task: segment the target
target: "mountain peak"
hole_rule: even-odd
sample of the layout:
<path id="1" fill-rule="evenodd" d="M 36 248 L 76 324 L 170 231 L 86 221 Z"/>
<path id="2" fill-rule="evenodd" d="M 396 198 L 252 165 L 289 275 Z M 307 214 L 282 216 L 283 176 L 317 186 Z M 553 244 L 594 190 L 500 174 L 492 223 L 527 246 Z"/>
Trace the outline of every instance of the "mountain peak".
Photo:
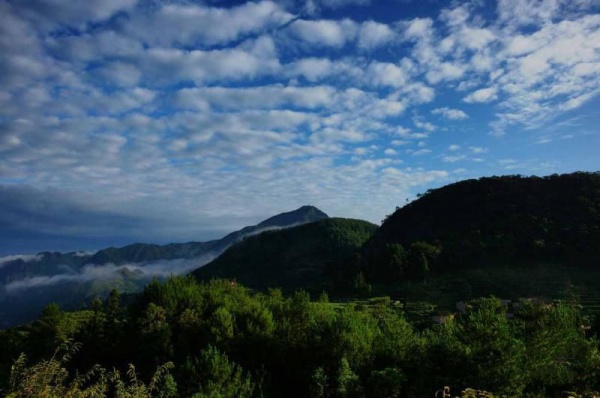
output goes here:
<path id="1" fill-rule="evenodd" d="M 302 224 L 319 220 L 329 218 L 327 214 L 315 207 L 310 205 L 306 205 L 294 210 L 276 215 L 265 220 L 258 224 L 259 227 L 284 226 L 283 225 L 288 226 L 294 224 Z"/>

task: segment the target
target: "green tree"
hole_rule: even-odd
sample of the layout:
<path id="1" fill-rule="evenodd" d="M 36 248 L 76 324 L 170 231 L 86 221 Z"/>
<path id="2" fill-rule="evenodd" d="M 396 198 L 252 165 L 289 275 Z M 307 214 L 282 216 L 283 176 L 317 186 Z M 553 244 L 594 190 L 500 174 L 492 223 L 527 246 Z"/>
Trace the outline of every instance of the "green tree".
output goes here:
<path id="1" fill-rule="evenodd" d="M 312 376 L 309 394 L 310 398 L 326 398 L 329 396 L 328 377 L 326 373 L 322 367 L 318 367 L 315 371 Z"/>
<path id="2" fill-rule="evenodd" d="M 428 276 L 431 270 L 431 263 L 435 261 L 441 252 L 441 248 L 426 242 L 419 241 L 411 243 L 409 251 L 410 266 L 411 272 L 409 273 L 413 278 L 420 279 L 425 283 Z"/>
<path id="3" fill-rule="evenodd" d="M 369 396 L 375 398 L 379 397 L 392 398 L 400 398 L 401 394 L 401 387 L 406 378 L 402 370 L 395 368 L 386 368 L 380 371 L 372 371 L 369 380 Z"/>
<path id="4" fill-rule="evenodd" d="M 189 359 L 184 365 L 182 371 L 182 377 L 185 381 L 187 387 L 183 392 L 187 396 L 191 396 L 195 398 L 251 398 L 255 387 L 250 377 L 244 374 L 242 369 L 236 364 L 230 361 L 226 355 L 221 353 L 215 346 L 210 346 L 202 351 L 199 358 Z"/>
<path id="5" fill-rule="evenodd" d="M 507 309 L 497 298 L 485 298 L 471 302 L 471 308 L 466 316 L 459 317 L 455 331 L 459 340 L 464 346 L 467 359 L 465 379 L 469 386 L 474 386 L 498 393 L 513 396 L 521 395 L 525 385 L 525 374 L 523 365 L 525 358 L 525 347 L 522 341 L 517 338 L 514 324 L 509 323 L 506 315 Z"/>
<path id="6" fill-rule="evenodd" d="M 364 397 L 363 389 L 359 377 L 350 367 L 348 361 L 344 358 L 342 358 L 338 371 L 337 380 L 337 386 L 336 397 L 341 398 L 360 398 Z"/>

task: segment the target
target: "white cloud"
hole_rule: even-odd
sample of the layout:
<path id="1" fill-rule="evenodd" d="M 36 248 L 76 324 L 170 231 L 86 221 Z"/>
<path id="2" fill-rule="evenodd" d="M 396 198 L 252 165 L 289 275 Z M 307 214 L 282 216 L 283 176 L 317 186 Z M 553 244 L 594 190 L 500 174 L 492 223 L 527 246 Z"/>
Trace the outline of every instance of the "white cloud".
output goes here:
<path id="1" fill-rule="evenodd" d="M 408 39 L 420 40 L 427 39 L 431 38 L 434 34 L 433 27 L 433 20 L 429 18 L 416 18 L 411 21 L 403 24 L 404 30 L 404 37 Z"/>
<path id="2" fill-rule="evenodd" d="M 486 153 L 490 150 L 488 148 L 484 147 L 475 147 L 473 146 L 468 148 L 473 152 L 471 153 L 478 154 Z"/>
<path id="3" fill-rule="evenodd" d="M 74 63 L 77 62 L 87 62 L 95 60 L 103 61 L 106 58 L 125 58 L 139 56 L 143 51 L 143 44 L 138 40 L 120 33 L 110 31 L 101 31 L 94 34 L 88 34 L 53 37 L 47 37 L 43 43 L 49 48 L 51 54 L 61 60 Z"/>
<path id="4" fill-rule="evenodd" d="M 390 42 L 395 39 L 396 33 L 388 26 L 384 24 L 371 21 L 367 21 L 361 25 L 358 35 L 358 48 L 365 50 L 372 50 L 382 46 Z"/>
<path id="5" fill-rule="evenodd" d="M 497 12 L 499 16 L 499 21 L 513 28 L 530 25 L 539 25 L 550 22 L 558 16 L 573 13 L 590 9 L 597 5 L 594 1 L 584 0 L 559 0 L 547 1 L 525 0 L 499 0 L 497 6 Z"/>
<path id="6" fill-rule="evenodd" d="M 306 0 L 304 7 L 305 11 L 311 14 L 317 13 L 322 9 L 336 9 L 344 7 L 351 5 L 357 5 L 362 6 L 367 5 L 372 1 L 368 0 Z"/>
<path id="7" fill-rule="evenodd" d="M 104 21 L 120 11 L 128 10 L 134 7 L 138 2 L 138 0 L 77 0 L 68 2 L 64 2 L 51 0 L 22 0 L 13 4 L 20 14 L 33 21 L 38 29 L 42 29 L 46 31 L 56 29 L 62 25 L 76 27 L 81 27 L 92 22 Z"/>
<path id="8" fill-rule="evenodd" d="M 225 79 L 233 81 L 253 78 L 278 72 L 281 66 L 275 52 L 271 39 L 266 37 L 262 37 L 257 40 L 238 47 L 226 49 L 205 51 L 197 50 L 188 51 L 172 48 L 167 49 L 161 48 L 152 48 L 146 51 L 141 58 L 139 65 L 149 83 L 156 84 L 172 84 L 178 81 L 194 81 L 200 84 L 209 81 L 219 81 Z"/>
<path id="9" fill-rule="evenodd" d="M 101 76 L 108 81 L 112 81 L 116 85 L 124 87 L 136 86 L 141 78 L 141 73 L 139 69 L 132 64 L 120 62 L 117 61 L 103 67 L 100 71 Z"/>
<path id="10" fill-rule="evenodd" d="M 495 35 L 492 30 L 487 29 L 474 27 L 464 26 L 457 32 L 460 38 L 460 42 L 467 48 L 471 50 L 483 50 L 487 47 L 496 39 Z"/>
<path id="11" fill-rule="evenodd" d="M 311 57 L 297 60 L 285 66 L 284 73 L 290 76 L 301 76 L 311 82 L 314 82 L 334 77 L 344 76 L 352 78 L 354 77 L 358 78 L 362 75 L 362 71 L 360 69 L 349 63 L 344 61 L 335 61 L 325 58 L 317 58 Z"/>
<path id="12" fill-rule="evenodd" d="M 433 110 L 432 109 L 432 114 L 441 115 L 446 118 L 452 120 L 463 120 L 468 118 L 467 114 L 461 110 L 457 109 L 452 109 L 447 107 L 443 107 L 441 108 L 437 108 Z"/>
<path id="13" fill-rule="evenodd" d="M 569 110 L 576 109 L 596 96 L 600 94 L 600 89 L 595 90 L 595 91 L 580 95 L 568 99 L 565 103 L 561 105 L 561 110 Z"/>
<path id="14" fill-rule="evenodd" d="M 573 14 L 574 20 L 547 21 L 528 34 L 521 33 L 507 36 L 504 56 L 507 60 L 504 72 L 496 79 L 495 84 L 509 95 L 500 103 L 504 110 L 498 114 L 498 120 L 491 125 L 497 134 L 502 134 L 508 126 L 520 124 L 530 128 L 540 127 L 562 112 L 578 107 L 593 99 L 600 88 L 600 81 L 595 76 L 593 65 L 600 62 L 597 51 L 598 46 L 596 37 L 600 38 L 600 16 Z M 556 8 L 552 13 L 568 8 L 566 4 L 556 2 Z M 582 4 L 573 6 L 577 9 Z"/>
<path id="15" fill-rule="evenodd" d="M 290 34 L 294 37 L 310 45 L 335 47 L 339 48 L 344 46 L 347 42 L 354 39 L 358 29 L 356 23 L 350 20 L 346 19 L 341 21 L 327 20 L 296 20 L 288 27 Z"/>
<path id="16" fill-rule="evenodd" d="M 428 149 L 421 149 L 417 150 L 407 150 L 407 153 L 411 154 L 414 156 L 420 156 L 428 154 L 432 152 L 432 150 Z"/>
<path id="17" fill-rule="evenodd" d="M 189 88 L 180 90 L 177 95 L 178 103 L 185 107 L 204 109 L 208 106 L 224 109 L 234 110 L 249 109 L 272 109 L 289 106 L 312 109 L 331 106 L 336 99 L 337 90 L 330 86 L 302 87 L 294 87 L 279 85 L 237 88 L 219 87 Z M 261 101 L 257 102 L 258 97 Z"/>
<path id="18" fill-rule="evenodd" d="M 459 145 L 453 144 L 448 147 L 448 150 L 452 151 L 456 151 L 460 149 L 461 147 Z"/>
<path id="19" fill-rule="evenodd" d="M 431 87 L 427 86 L 420 82 L 408 84 L 400 88 L 399 94 L 407 97 L 412 103 L 417 104 L 421 104 L 428 103 L 433 101 L 435 97 L 435 90 Z"/>
<path id="20" fill-rule="evenodd" d="M 0 257 L 0 267 L 1 267 L 7 263 L 17 260 L 21 260 L 25 262 L 32 262 L 39 261 L 42 257 L 42 256 L 35 254 L 36 255 L 31 254 L 27 255 L 19 254 L 15 255 L 11 255 L 2 257 Z"/>
<path id="21" fill-rule="evenodd" d="M 511 56 L 519 56 L 527 54 L 537 49 L 544 44 L 535 39 L 535 35 L 526 36 L 522 35 L 516 35 L 508 41 L 506 49 L 507 54 Z"/>
<path id="22" fill-rule="evenodd" d="M 494 87 L 489 87 L 487 88 L 479 89 L 466 96 L 463 100 L 468 103 L 481 103 L 490 102 L 498 98 L 497 93 L 497 89 Z"/>
<path id="23" fill-rule="evenodd" d="M 38 276 L 21 279 L 13 281 L 5 285 L 6 292 L 12 295 L 24 293 L 29 289 L 40 288 L 50 286 L 54 286 L 67 283 L 83 283 L 91 281 L 99 281 L 116 280 L 121 279 L 123 272 L 131 272 L 135 273 L 137 279 L 142 279 L 148 281 L 154 278 L 166 278 L 172 275 L 179 275 L 186 274 L 197 268 L 206 264 L 211 261 L 216 257 L 217 253 L 210 253 L 198 258 L 192 259 L 182 259 L 150 262 L 148 263 L 134 263 L 117 266 L 113 264 L 86 265 L 78 272 L 67 270 L 63 273 L 56 274 L 51 276 Z"/>
<path id="24" fill-rule="evenodd" d="M 417 116 L 413 116 L 413 122 L 417 128 L 430 132 L 436 131 L 437 127 L 431 123 L 423 121 L 421 117 Z"/>
<path id="25" fill-rule="evenodd" d="M 448 62 L 440 63 L 431 69 L 426 75 L 427 80 L 432 84 L 436 84 L 442 81 L 449 81 L 458 79 L 463 76 L 465 72 L 463 68 Z"/>
<path id="26" fill-rule="evenodd" d="M 391 63 L 372 62 L 367 69 L 366 76 L 367 81 L 376 86 L 386 86 L 399 88 L 405 86 L 408 80 L 408 74 L 400 67 Z"/>
<path id="27" fill-rule="evenodd" d="M 138 38 L 153 46 L 166 46 L 175 43 L 179 45 L 198 44 L 202 47 L 228 43 L 252 34 L 259 34 L 273 28 L 280 27 L 292 20 L 293 15 L 287 12 L 275 3 L 270 1 L 251 2 L 231 8 L 221 8 L 187 4 L 164 4 L 156 10 L 152 9 L 146 13 L 138 12 L 126 26 L 127 31 L 134 37 Z"/>
<path id="28" fill-rule="evenodd" d="M 464 155 L 457 155 L 455 156 L 445 156 L 441 159 L 445 162 L 449 163 L 453 163 L 466 159 L 466 156 Z"/>

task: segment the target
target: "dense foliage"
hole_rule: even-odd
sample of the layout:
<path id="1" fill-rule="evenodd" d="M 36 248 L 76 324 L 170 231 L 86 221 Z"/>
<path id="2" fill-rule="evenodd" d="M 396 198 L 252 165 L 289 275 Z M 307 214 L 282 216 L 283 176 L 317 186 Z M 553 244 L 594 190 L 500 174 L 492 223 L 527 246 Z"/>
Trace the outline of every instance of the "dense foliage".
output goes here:
<path id="1" fill-rule="evenodd" d="M 508 307 L 493 298 L 475 300 L 468 305 L 464 314 L 458 314 L 443 324 L 417 328 L 404 318 L 402 305 L 385 298 L 341 304 L 329 302 L 325 294 L 313 301 L 306 292 L 298 291 L 286 297 L 278 290 L 258 294 L 230 281 L 196 282 L 191 278 L 175 277 L 165 283 L 153 282 L 126 308 L 121 307 L 118 293 L 114 292 L 105 302 L 96 301 L 87 311 L 64 313 L 55 305 L 48 306 L 37 321 L 27 326 L 0 332 L 0 388 L 15 397 L 38 396 L 24 391 L 65 391 L 103 388 L 107 396 L 222 397 L 429 397 L 444 386 L 451 386 L 456 393 L 469 386 L 509 396 L 548 396 L 568 389 L 579 393 L 600 389 L 600 356 L 598 342 L 575 306 L 564 303 L 546 304 L 523 300 L 511 319 L 507 315 Z M 54 355 L 55 348 L 72 339 L 82 345 L 66 362 Z M 142 391 L 137 395 L 117 395 L 114 384 L 120 375 L 128 375 L 119 388 Z"/>
<path id="2" fill-rule="evenodd" d="M 283 289 L 330 289 L 332 285 L 340 281 L 350 280 L 354 270 L 348 267 L 353 256 L 373 234 L 378 226 L 365 221 L 337 218 L 331 218 L 283 230 L 269 231 L 247 238 L 233 246 L 212 262 L 200 268 L 193 273 L 199 280 L 209 280 L 216 277 L 233 279 L 253 288 L 279 287 Z"/>
<path id="3" fill-rule="evenodd" d="M 369 277 L 375 280 L 387 280 L 391 278 L 408 277 L 418 273 L 423 263 L 410 259 L 410 251 L 414 252 L 414 243 L 425 243 L 438 249 L 439 254 L 435 259 L 429 255 L 431 272 L 440 273 L 466 267 L 490 264 L 550 262 L 574 265 L 596 265 L 600 259 L 600 195 L 600 173 L 574 173 L 544 177 L 503 176 L 462 181 L 429 191 L 413 202 L 397 210 L 386 219 L 364 251 L 364 266 Z"/>

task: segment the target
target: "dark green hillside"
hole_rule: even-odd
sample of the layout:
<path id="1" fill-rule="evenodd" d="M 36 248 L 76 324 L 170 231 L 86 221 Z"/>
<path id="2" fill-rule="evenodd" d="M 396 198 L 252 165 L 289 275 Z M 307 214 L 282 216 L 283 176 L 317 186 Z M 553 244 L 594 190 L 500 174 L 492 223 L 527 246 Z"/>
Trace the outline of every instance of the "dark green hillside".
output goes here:
<path id="1" fill-rule="evenodd" d="M 400 273 L 405 273 L 411 267 L 419 267 L 419 261 L 410 261 L 411 246 L 418 242 L 426 242 L 440 252 L 433 255 L 423 253 L 432 272 L 456 269 L 468 266 L 495 263 L 535 263 L 546 262 L 570 264 L 592 264 L 600 258 L 600 173 L 574 173 L 563 175 L 554 175 L 542 178 L 514 176 L 484 178 L 459 182 L 428 192 L 417 200 L 398 210 L 387 218 L 365 249 L 369 272 L 372 277 L 382 279 L 389 277 L 390 263 L 395 261 Z M 412 250 L 419 258 L 422 251 Z"/>
<path id="2" fill-rule="evenodd" d="M 332 218 L 283 230 L 265 232 L 259 235 L 247 238 L 229 249 L 218 258 L 193 273 L 198 279 L 225 278 L 235 279 L 253 288 L 281 287 L 285 289 L 296 288 L 317 288 L 327 281 L 325 275 L 332 276 L 335 266 L 347 259 L 369 239 L 378 227 L 373 224 L 359 220 Z"/>

